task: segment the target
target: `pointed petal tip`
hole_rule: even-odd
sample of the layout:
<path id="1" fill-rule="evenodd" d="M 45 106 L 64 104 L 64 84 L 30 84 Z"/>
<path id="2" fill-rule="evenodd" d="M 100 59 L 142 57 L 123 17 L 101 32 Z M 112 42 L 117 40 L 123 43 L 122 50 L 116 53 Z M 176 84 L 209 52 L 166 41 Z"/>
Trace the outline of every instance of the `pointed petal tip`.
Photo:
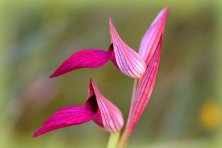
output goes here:
<path id="1" fill-rule="evenodd" d="M 109 23 L 112 23 L 112 18 L 110 16 L 108 17 Z"/>
<path id="2" fill-rule="evenodd" d="M 32 138 L 36 138 L 38 136 L 34 134 L 33 133 Z"/>
<path id="3" fill-rule="evenodd" d="M 50 78 L 54 78 L 62 75 L 68 73 L 66 72 L 60 71 L 60 67 L 54 71 L 49 77 Z"/>
<path id="4" fill-rule="evenodd" d="M 93 95 L 91 94 L 95 94 L 95 89 L 97 89 L 97 87 L 93 79 L 90 78 L 90 80 L 89 89 L 88 89 L 90 94 Z"/>
<path id="5" fill-rule="evenodd" d="M 91 93 L 93 93 L 94 94 L 94 90 L 95 90 L 95 88 L 97 88 L 96 84 L 95 83 L 94 80 L 90 78 L 90 84 L 89 84 L 89 88 L 91 87 L 92 88 L 92 90 L 91 89 L 89 89 L 91 91 Z M 93 91 L 93 92 L 92 92 Z"/>
<path id="6" fill-rule="evenodd" d="M 168 5 L 166 6 L 162 9 L 166 12 L 168 12 L 170 8 L 170 6 Z"/>
<path id="7" fill-rule="evenodd" d="M 49 78 L 53 78 L 57 77 L 56 73 L 55 72 L 49 76 Z"/>
<path id="8" fill-rule="evenodd" d="M 42 133 L 39 132 L 39 128 L 32 136 L 32 138 L 36 138 L 42 134 Z"/>
<path id="9" fill-rule="evenodd" d="M 159 13 L 160 16 L 167 16 L 169 12 L 170 7 L 168 6 L 167 6 L 163 8 Z M 158 18 L 158 17 L 157 16 L 157 18 Z"/>
<path id="10" fill-rule="evenodd" d="M 109 25 L 113 25 L 112 22 L 112 21 L 111 17 L 108 18 L 109 22 Z"/>
<path id="11" fill-rule="evenodd" d="M 94 82 L 92 78 L 90 78 L 90 84 L 94 84 Z"/>
<path id="12" fill-rule="evenodd" d="M 171 6 L 165 6 L 167 7 L 163 8 L 162 12 L 167 15 L 168 15 L 170 7 Z"/>
<path id="13" fill-rule="evenodd" d="M 113 35 L 111 34 L 115 31 L 116 31 L 112 21 L 111 17 L 109 17 L 109 27 L 111 36 Z"/>
<path id="14" fill-rule="evenodd" d="M 64 72 L 60 70 L 61 66 L 55 70 L 49 77 L 50 78 L 54 78 L 64 74 L 68 72 Z"/>
<path id="15" fill-rule="evenodd" d="M 116 28 L 115 27 L 111 18 L 110 16 L 109 19 L 109 26 L 111 38 L 111 41 L 114 36 L 112 35 L 117 35 L 118 34 Z M 118 35 L 118 36 L 119 36 L 120 35 Z"/>

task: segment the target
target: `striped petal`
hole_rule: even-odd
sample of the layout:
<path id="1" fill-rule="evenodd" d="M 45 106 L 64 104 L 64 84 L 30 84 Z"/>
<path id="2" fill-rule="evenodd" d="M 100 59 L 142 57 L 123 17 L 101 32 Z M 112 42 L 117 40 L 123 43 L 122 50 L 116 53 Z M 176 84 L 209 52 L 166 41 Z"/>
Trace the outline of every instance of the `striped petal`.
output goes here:
<path id="1" fill-rule="evenodd" d="M 162 40 L 164 32 L 166 21 L 168 14 L 169 8 L 165 7 L 157 16 L 145 34 L 141 42 L 139 50 L 139 54 L 145 61 L 147 65 L 147 67 L 145 73 L 142 78 L 136 81 L 136 88 L 131 105 L 128 119 L 126 127 L 126 129 L 130 134 L 133 131 L 136 125 L 147 105 L 151 96 L 154 86 L 158 70 L 160 60 L 160 56 L 162 44 Z"/>
<path id="2" fill-rule="evenodd" d="M 142 40 L 140 45 L 139 54 L 145 61 L 147 65 L 145 73 L 142 78 L 136 81 L 135 82 L 135 91 L 132 102 L 131 103 L 130 111 L 126 127 L 126 132 L 127 130 L 130 134 L 134 130 L 135 126 L 136 125 L 148 103 L 152 93 L 158 71 L 159 64 L 162 44 L 162 40 L 164 32 L 166 21 L 168 15 L 169 9 L 169 7 L 165 7 L 157 16 L 145 34 Z"/>
<path id="3" fill-rule="evenodd" d="M 90 49 L 85 49 L 87 50 L 82 50 L 73 54 L 61 64 L 57 70 L 49 77 L 53 78 L 51 77 L 56 77 L 69 72 L 73 70 L 75 70 L 81 68 L 96 68 L 101 66 L 105 64 L 110 60 L 112 54 L 109 50 L 108 52 L 102 50 Z"/>
<path id="4" fill-rule="evenodd" d="M 97 117 L 93 119 L 97 124 L 103 127 L 106 131 L 111 132 L 116 132 L 120 131 L 123 126 L 124 123 L 121 111 L 113 104 L 103 96 L 102 95 L 97 87 L 93 81 L 91 80 L 90 82 L 88 94 L 88 97 L 92 96 L 96 96 L 95 97 L 97 101 L 98 107 L 98 111 L 96 116 Z"/>
<path id="5" fill-rule="evenodd" d="M 111 37 L 111 41 L 113 45 L 114 55 L 115 59 L 114 64 L 116 63 L 118 67 L 122 72 L 130 77 L 135 78 L 141 78 L 145 71 L 146 65 L 144 61 L 136 52 L 123 42 L 123 41 L 118 34 L 112 22 L 111 18 L 109 18 L 109 24 Z"/>
<path id="6" fill-rule="evenodd" d="M 159 13 L 149 28 L 144 35 L 140 44 L 139 51 L 139 55 L 145 60 L 146 64 L 148 64 L 152 57 L 157 47 L 160 40 L 161 36 L 163 36 L 166 22 L 169 10 L 169 7 L 166 7 L 161 11 Z"/>
<path id="7" fill-rule="evenodd" d="M 126 129 L 131 132 L 135 129 L 134 128 L 142 114 L 147 105 L 148 102 L 151 96 L 154 86 L 157 74 L 160 61 L 160 56 L 162 43 L 162 39 L 161 39 L 149 63 L 145 72 L 145 73 L 142 78 L 138 80 L 136 91 L 131 105 Z"/>
<path id="8" fill-rule="evenodd" d="M 59 110 L 49 117 L 44 123 L 33 135 L 33 137 L 36 137 L 48 132 L 61 128 L 68 127 L 68 126 L 81 124 L 89 121 L 95 118 L 95 114 L 91 108 L 89 108 L 89 105 L 85 105 L 81 106 L 75 106 L 65 107 Z"/>
<path id="9" fill-rule="evenodd" d="M 106 131 L 111 132 L 116 132 L 120 131 L 123 125 L 123 119 L 122 114 L 118 108 L 104 97 L 100 92 L 94 82 L 91 79 L 89 87 L 88 99 L 83 106 L 71 106 L 65 107 L 57 111 L 48 118 L 43 124 L 33 135 L 33 137 L 36 137 L 51 131 L 62 128 L 67 127 L 72 125 L 76 125 L 84 123 L 89 121 L 92 120 L 98 125 L 104 128 Z"/>

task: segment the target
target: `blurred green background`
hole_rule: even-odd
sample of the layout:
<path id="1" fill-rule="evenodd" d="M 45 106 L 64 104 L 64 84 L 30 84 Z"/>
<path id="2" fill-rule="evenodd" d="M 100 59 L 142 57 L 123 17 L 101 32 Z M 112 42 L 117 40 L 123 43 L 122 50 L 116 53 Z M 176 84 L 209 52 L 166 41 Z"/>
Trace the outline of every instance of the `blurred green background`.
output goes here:
<path id="1" fill-rule="evenodd" d="M 201 148 L 222 148 L 222 131 L 221 127 L 222 115 L 222 65 L 222 2 L 218 0 L 175 1 L 171 0 L 165 1 L 157 0 L 141 1 L 114 0 L 110 1 L 94 0 L 71 1 L 47 0 L 22 0 L 18 1 L 6 0 L 0 0 L 0 7 L 0 98 L 0 148 L 47 148 L 51 147 L 58 148 L 105 148 L 108 138 L 108 134 L 91 122 L 81 125 L 58 130 L 33 139 L 32 135 L 48 116 L 61 107 L 69 105 L 81 105 L 86 99 L 89 78 L 93 78 L 99 87 L 102 93 L 119 107 L 126 118 L 129 109 L 133 80 L 125 76 L 110 63 L 99 69 L 81 69 L 57 78 L 49 79 L 48 77 L 61 63 L 65 59 L 74 52 L 87 48 L 107 49 L 110 43 L 108 23 L 108 17 L 111 16 L 114 24 L 123 40 L 133 48 L 137 50 L 142 36 L 159 11 L 166 5 L 170 5 L 170 12 L 166 28 L 161 62 L 157 82 L 151 100 L 138 125 L 129 143 L 129 148 L 176 148 L 180 147 Z"/>

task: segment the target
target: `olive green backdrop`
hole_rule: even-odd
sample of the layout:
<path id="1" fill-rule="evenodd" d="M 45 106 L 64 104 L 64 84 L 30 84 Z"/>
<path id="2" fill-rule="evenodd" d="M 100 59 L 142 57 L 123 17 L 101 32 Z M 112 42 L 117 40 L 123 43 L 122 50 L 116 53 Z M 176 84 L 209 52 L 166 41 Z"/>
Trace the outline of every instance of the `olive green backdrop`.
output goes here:
<path id="1" fill-rule="evenodd" d="M 221 127 L 222 115 L 222 57 L 222 2 L 218 0 L 175 1 L 171 0 L 165 1 L 160 0 L 140 1 L 114 0 L 110 1 L 94 0 L 71 1 L 47 0 L 23 0 L 17 1 L 7 0 L 0 0 L 0 7 L 0 125 L 0 147 L 9 148 L 52 148 L 104 148 L 108 139 L 108 134 L 91 122 L 81 125 L 58 130 L 39 137 L 35 139 L 31 137 L 33 133 L 43 122 L 48 116 L 61 107 L 69 105 L 80 105 L 86 100 L 89 78 L 94 79 L 103 94 L 118 106 L 122 111 L 126 120 L 130 103 L 133 80 L 125 76 L 110 63 L 101 68 L 95 69 L 81 69 L 53 79 L 47 78 L 61 63 L 65 59 L 74 52 L 88 48 L 102 49 L 106 50 L 109 46 L 110 41 L 108 23 L 108 16 L 112 17 L 114 24 L 123 40 L 137 51 L 141 38 L 156 15 L 164 6 L 169 5 L 170 9 L 164 40 L 162 57 L 156 85 L 151 99 L 129 143 L 129 148 L 175 148 L 179 147 L 202 148 L 207 147 L 218 148 L 222 147 L 222 131 Z"/>

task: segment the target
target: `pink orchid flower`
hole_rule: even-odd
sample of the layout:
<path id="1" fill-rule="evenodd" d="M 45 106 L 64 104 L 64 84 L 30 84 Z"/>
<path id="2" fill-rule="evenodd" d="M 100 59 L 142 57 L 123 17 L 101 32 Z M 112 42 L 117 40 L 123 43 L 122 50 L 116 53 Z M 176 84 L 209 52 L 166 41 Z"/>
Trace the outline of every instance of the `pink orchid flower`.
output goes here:
<path id="1" fill-rule="evenodd" d="M 169 10 L 169 7 L 166 7 L 158 14 L 156 18 L 153 22 L 150 27 L 145 34 L 141 42 L 139 50 L 139 55 L 143 58 L 147 65 L 146 70 L 143 76 L 135 82 L 135 90 L 132 102 L 131 103 L 130 111 L 127 124 L 126 126 L 126 130 L 130 133 L 134 130 L 135 126 L 136 125 L 148 103 L 152 93 L 157 75 L 159 65 L 160 61 L 161 50 L 162 44 L 162 40 L 164 33 L 165 26 Z"/>
<path id="2" fill-rule="evenodd" d="M 45 133 L 61 128 L 67 127 L 72 125 L 76 125 L 80 124 L 85 123 L 92 120 L 98 125 L 104 128 L 106 131 L 111 132 L 116 132 L 120 131 L 124 123 L 121 111 L 113 104 L 102 95 L 99 90 L 95 84 L 91 79 L 88 91 L 88 99 L 83 106 L 68 106 L 61 109 L 57 111 L 47 119 L 44 123 L 33 135 L 33 137 L 36 137 Z"/>
<path id="3" fill-rule="evenodd" d="M 112 22 L 111 18 L 109 18 L 109 23 L 111 39 L 111 43 L 110 48 L 106 51 L 95 49 L 88 49 L 82 50 L 73 54 L 60 65 L 59 68 L 49 77 L 56 77 L 74 70 L 81 68 L 96 68 L 102 66 L 108 62 L 108 61 L 112 61 L 115 66 L 122 72 L 130 77 L 135 78 L 141 78 L 145 71 L 146 65 L 144 61 L 136 52 L 123 42 L 123 41 L 118 34 Z"/>
<path id="4" fill-rule="evenodd" d="M 101 66 L 110 61 L 122 72 L 130 77 L 136 78 L 134 86 L 133 97 L 127 122 L 126 127 L 120 140 L 118 136 L 120 131 L 123 126 L 123 119 L 122 114 L 119 109 L 104 97 L 102 95 L 97 87 L 91 79 L 88 91 L 88 99 L 83 106 L 71 106 L 62 108 L 49 117 L 42 126 L 42 127 L 35 132 L 33 136 L 36 137 L 45 133 L 61 128 L 73 125 L 81 124 L 92 120 L 107 131 L 113 133 L 117 132 L 116 137 L 111 138 L 111 146 L 114 147 L 118 144 L 118 148 L 125 148 L 128 140 L 135 127 L 147 105 L 150 99 L 155 83 L 158 71 L 160 60 L 162 44 L 166 22 L 169 10 L 167 6 L 159 13 L 143 37 L 139 49 L 139 54 L 125 44 L 118 34 L 110 18 L 109 23 L 111 38 L 111 43 L 110 48 L 106 51 L 95 49 L 88 49 L 80 51 L 74 54 L 62 63 L 62 65 L 49 77 L 55 77 L 80 68 L 96 68 Z"/>

